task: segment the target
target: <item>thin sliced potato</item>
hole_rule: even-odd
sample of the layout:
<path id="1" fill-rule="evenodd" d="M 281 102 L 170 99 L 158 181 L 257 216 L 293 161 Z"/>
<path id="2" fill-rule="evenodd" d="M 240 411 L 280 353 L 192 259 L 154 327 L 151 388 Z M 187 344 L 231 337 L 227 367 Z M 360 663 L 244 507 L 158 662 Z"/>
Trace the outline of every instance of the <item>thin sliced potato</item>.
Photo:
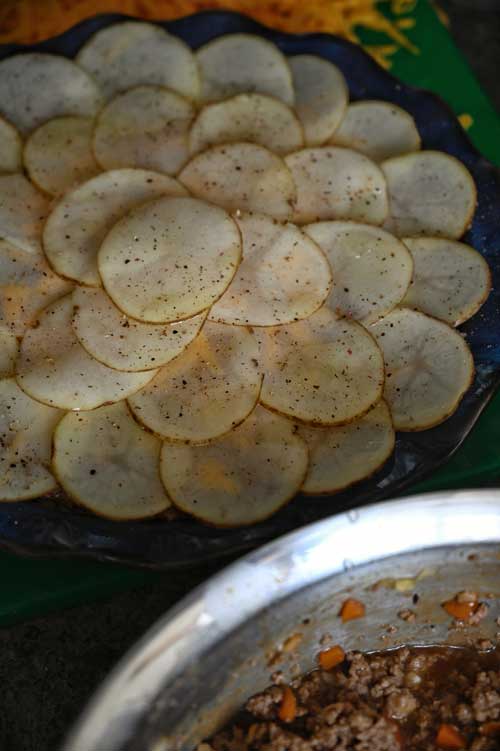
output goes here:
<path id="1" fill-rule="evenodd" d="M 260 37 L 254 35 L 241 33 L 224 35 L 206 44 L 197 51 L 196 56 L 200 67 L 202 82 L 201 98 L 203 102 L 213 102 L 241 93 L 251 93 L 256 92 L 273 96 L 289 105 L 294 105 L 294 93 L 291 72 L 286 59 L 274 44 Z"/>
<path id="2" fill-rule="evenodd" d="M 45 123 L 35 130 L 27 140 L 24 150 L 24 161 L 26 169 L 31 179 L 37 186 L 50 195 L 59 196 L 100 172 L 92 151 L 93 119 L 67 116 L 53 119 Z"/>
<path id="3" fill-rule="evenodd" d="M 320 222 L 306 226 L 304 230 L 319 246 L 325 253 L 332 267 L 334 276 L 333 287 L 327 300 L 327 305 L 338 315 L 361 321 L 365 324 L 374 322 L 398 305 L 407 291 L 412 278 L 413 264 L 411 256 L 404 244 L 392 235 L 377 227 L 351 222 Z"/>
<path id="4" fill-rule="evenodd" d="M 13 378 L 0 380 L 0 501 L 19 501 L 38 497 L 56 489 L 57 483 L 49 470 L 53 430 L 64 413 L 59 410 L 44 405 L 32 399 L 21 390 Z"/>
<path id="5" fill-rule="evenodd" d="M 18 341 L 15 335 L 7 328 L 0 326 L 0 379 L 6 378 L 15 375 L 15 366 L 18 353 Z"/>
<path id="6" fill-rule="evenodd" d="M 130 21 L 107 27 L 95 33 L 79 52 L 76 58 L 77 63 L 96 79 L 108 100 L 118 93 L 143 84 L 159 85 L 170 88 L 191 99 L 197 99 L 200 91 L 200 78 L 195 57 L 187 45 L 178 38 L 168 33 L 160 27 L 149 23 Z"/>
<path id="7" fill-rule="evenodd" d="M 384 381 L 384 369 L 381 351 L 369 333 L 358 323 L 345 319 L 337 320 L 331 311 L 324 307 L 306 319 L 289 325 L 254 329 L 260 346 L 260 357 L 264 378 L 260 400 L 263 405 L 302 422 L 321 425 L 338 425 L 347 423 L 367 412 L 381 399 Z"/>
<path id="8" fill-rule="evenodd" d="M 235 219 L 241 231 L 243 246 L 243 260 L 227 290 L 211 309 L 209 319 L 239 325 L 272 326 L 306 318 L 319 308 L 328 295 L 332 281 L 330 266 L 322 251 L 293 224 L 283 225 L 263 214 L 243 214 Z"/>
<path id="9" fill-rule="evenodd" d="M 403 431 L 414 431 L 427 429 L 444 421 L 455 411 L 472 381 L 474 374 L 474 364 L 469 348 L 461 335 L 444 323 L 413 310 L 398 308 L 370 327 L 383 352 L 386 367 L 385 396 L 391 410 L 395 429 Z"/>
<path id="10" fill-rule="evenodd" d="M 380 164 L 386 177 L 390 206 L 390 211 L 384 227 L 400 237 L 420 235 L 441 236 L 457 239 L 462 236 L 471 223 L 476 206 L 477 193 L 473 178 L 464 165 L 456 158 L 438 151 L 423 151 L 390 159 Z"/>
<path id="11" fill-rule="evenodd" d="M 188 143 L 189 128 L 194 117 L 194 108 L 189 101 L 177 93 L 159 86 L 139 86 L 117 96 L 102 110 L 97 120 L 93 141 L 94 152 L 97 160 L 105 170 L 126 167 L 133 167 L 154 170 L 174 176 L 189 158 Z"/>
<path id="12" fill-rule="evenodd" d="M 99 252 L 98 265 L 105 289 L 117 306 L 129 316 L 148 323 L 162 323 L 190 317 L 210 307 L 223 293 L 233 278 L 241 257 L 241 238 L 236 224 L 224 210 L 193 198 L 163 198 L 150 202 L 132 211 L 115 225 L 105 239 Z"/>
<path id="13" fill-rule="evenodd" d="M 40 316 L 38 328 L 30 329 L 24 336 L 17 364 L 17 381 L 24 392 L 41 403 L 67 410 L 90 410 L 107 403 L 120 401 L 143 387 L 156 374 L 155 370 L 138 373 L 125 373 L 107 367 L 91 357 L 79 343 L 71 326 L 73 311 L 72 296 L 68 295 L 45 309 Z"/>
<path id="14" fill-rule="evenodd" d="M 295 109 L 303 125 L 305 134 L 305 141 L 308 146 L 319 146 L 327 142 L 332 136 L 344 116 L 349 101 L 349 91 L 343 75 L 337 67 L 327 60 L 314 55 L 303 54 L 287 58 L 292 72 L 295 95 Z"/>
<path id="15" fill-rule="evenodd" d="M 203 446 L 163 444 L 160 465 L 163 482 L 175 505 L 181 510 L 207 523 L 222 527 L 233 527 L 256 523 L 274 514 L 297 494 L 307 470 L 308 454 L 306 444 L 297 434 L 291 421 L 257 406 L 250 416 L 238 427 L 226 435 Z"/>
<path id="16" fill-rule="evenodd" d="M 160 369 L 159 373 L 146 387 L 128 400 L 134 414 L 141 423 L 163 438 L 191 443 L 200 443 L 224 434 L 243 421 L 253 409 L 258 400 L 262 381 L 258 360 L 258 348 L 256 340 L 250 332 L 243 328 L 208 322 L 197 337 L 182 354 Z"/>
<path id="17" fill-rule="evenodd" d="M 421 146 L 421 139 L 413 117 L 405 110 L 389 102 L 372 100 L 364 100 L 349 105 L 340 125 L 333 136 L 333 143 L 350 148 L 364 154 L 374 161 L 378 162 L 410 152 L 418 151 Z"/>
<path id="18" fill-rule="evenodd" d="M 8 122 L 4 119 L 0 117 L 0 173 L 10 173 L 22 171 L 22 142 L 19 134 L 15 128 Z"/>
<path id="19" fill-rule="evenodd" d="M 299 434 L 307 443 L 310 457 L 308 472 L 301 490 L 306 494 L 317 495 L 328 494 L 340 491 L 356 483 L 369 477 L 383 465 L 392 453 L 395 445 L 395 435 L 390 412 L 385 402 L 382 400 L 363 417 L 344 426 L 325 428 L 299 425 Z"/>
<path id="20" fill-rule="evenodd" d="M 240 94 L 221 102 L 206 105 L 199 114 L 191 129 L 189 141 L 191 154 L 199 153 L 211 145 L 239 142 L 249 142 L 259 144 L 278 154 L 282 155 L 301 148 L 304 144 L 304 140 L 302 127 L 294 112 L 280 100 L 266 95 L 253 93 L 249 94 Z"/>
<path id="21" fill-rule="evenodd" d="M 334 219 L 359 221 L 379 225 L 383 223 L 388 213 L 388 202 L 385 178 L 379 167 L 373 162 L 363 155 L 351 150 L 337 147 L 322 147 L 301 150 L 286 157 L 285 161 L 292 173 L 297 191 L 297 198 L 294 208 L 294 221 L 301 224 L 321 220 L 329 220 Z"/>
<path id="22" fill-rule="evenodd" d="M 294 181 L 291 173 L 282 159 L 264 147 L 249 143 L 230 144 L 215 146 L 196 156 L 187 164 L 179 175 L 179 179 L 193 195 L 221 206 L 229 211 L 253 211 L 265 213 L 272 217 L 284 221 L 292 216 L 292 206 L 296 196 Z"/>
<path id="23" fill-rule="evenodd" d="M 0 238 L 5 241 L 29 253 L 41 255 L 41 240 L 42 228 L 49 209 L 47 201 L 43 195 L 21 174 L 11 174 L 9 175 L 0 175 Z"/>
<path id="24" fill-rule="evenodd" d="M 53 470 L 64 490 L 74 501 L 100 516 L 115 520 L 139 519 L 153 516 L 163 511 L 171 505 L 160 478 L 159 467 L 161 444 L 160 440 L 140 428 L 131 415 L 124 401 L 83 413 L 69 413 L 61 421 L 54 432 Z"/>
<path id="25" fill-rule="evenodd" d="M 113 225 L 132 208 L 162 195 L 186 195 L 185 189 L 174 179 L 158 173 L 144 170 L 122 169 L 104 173 L 93 178 L 65 195 L 49 215 L 43 233 L 43 242 L 45 253 L 53 269 L 62 276 L 90 286 L 101 286 L 97 265 L 97 254 L 104 238 Z"/>

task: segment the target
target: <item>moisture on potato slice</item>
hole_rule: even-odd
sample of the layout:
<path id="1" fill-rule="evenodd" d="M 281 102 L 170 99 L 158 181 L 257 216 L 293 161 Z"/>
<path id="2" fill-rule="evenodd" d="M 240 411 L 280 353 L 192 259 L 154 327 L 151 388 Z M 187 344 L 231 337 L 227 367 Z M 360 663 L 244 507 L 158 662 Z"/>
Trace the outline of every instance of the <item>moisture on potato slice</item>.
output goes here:
<path id="1" fill-rule="evenodd" d="M 8 122 L 4 119 L 0 117 L 0 173 L 10 173 L 22 171 L 22 142 L 19 134 L 16 129 Z"/>
<path id="2" fill-rule="evenodd" d="M 53 269 L 60 275 L 90 286 L 101 286 L 97 265 L 97 254 L 104 238 L 113 225 L 132 208 L 161 195 L 185 195 L 186 191 L 175 179 L 155 172 L 137 169 L 122 169 L 103 173 L 82 184 L 64 196 L 50 214 L 44 227 L 43 242 L 45 253 Z"/>
<path id="3" fill-rule="evenodd" d="M 441 423 L 454 412 L 473 379 L 474 365 L 471 353 L 462 336 L 446 324 L 419 312 L 403 308 L 398 308 L 370 327 L 383 352 L 386 370 L 386 375 L 384 395 L 389 405 L 396 430 L 409 431 L 423 430 Z"/>
<path id="4" fill-rule="evenodd" d="M 239 426 L 226 435 L 202 446 L 163 444 L 161 456 L 161 474 L 165 487 L 175 505 L 181 510 L 214 526 L 233 527 L 256 523 L 274 514 L 298 492 L 307 470 L 308 454 L 305 442 L 299 437 L 292 422 L 257 405 L 250 416 Z"/>
<path id="5" fill-rule="evenodd" d="M 346 423 L 365 413 L 377 403 L 382 395 L 384 380 L 384 368 L 382 354 L 374 339 L 359 323 L 345 319 L 338 320 L 328 308 L 323 307 L 307 319 L 282 326 L 255 329 L 255 335 L 259 341 L 261 366 L 264 376 L 260 400 L 265 406 L 305 423 L 324 425 L 337 425 Z"/>
<path id="6" fill-rule="evenodd" d="M 193 195 L 214 203 L 230 211 L 252 211 L 265 213 L 274 218 L 281 220 L 290 219 L 296 194 L 295 184 L 291 173 L 282 158 L 260 145 L 248 143 L 234 143 L 225 145 L 214 146 L 192 158 L 179 175 L 179 179 Z"/>
<path id="7" fill-rule="evenodd" d="M 15 335 L 7 328 L 3 326 L 0 326 L 0 379 L 13 376 L 15 372 L 15 366 L 18 353 L 18 341 Z"/>
<path id="8" fill-rule="evenodd" d="M 405 245 L 392 235 L 378 227 L 351 222 L 318 222 L 307 226 L 303 229 L 319 246 L 325 252 L 333 271 L 333 286 L 326 303 L 336 314 L 361 321 L 365 324 L 375 321 L 394 308 L 403 298 L 408 289 L 412 277 L 413 265 L 412 258 Z"/>
<path id="9" fill-rule="evenodd" d="M 385 177 L 380 168 L 365 156 L 349 149 L 329 146 L 305 149 L 286 156 L 285 161 L 292 173 L 297 191 L 297 197 L 294 208 L 294 221 L 301 223 L 332 219 L 360 221 L 378 225 L 383 223 L 388 213 L 388 201 Z"/>
<path id="10" fill-rule="evenodd" d="M 305 318 L 318 309 L 326 298 L 331 287 L 332 277 L 328 261 L 317 245 L 292 224 L 282 224 L 263 214 L 249 214 L 241 214 L 236 220 L 242 235 L 243 249 L 243 259 L 229 287 L 212 308 L 208 317 L 212 320 L 240 325 L 270 326 L 287 323 Z"/>
<path id="11" fill-rule="evenodd" d="M 41 254 L 41 237 L 43 225 L 48 212 L 48 203 L 45 197 L 21 174 L 10 174 L 8 175 L 0 175 L 0 238 L 5 241 L 29 253 Z"/>
<path id="12" fill-rule="evenodd" d="M 390 207 L 389 215 L 384 226 L 399 237 L 416 235 L 439 236 L 457 239 L 462 236 L 471 223 L 476 206 L 476 187 L 471 174 L 459 160 L 445 153 L 434 151 L 422 151 L 386 160 L 381 165 L 387 181 Z"/>
<path id="13" fill-rule="evenodd" d="M 133 418 L 125 401 L 102 407 L 91 411 L 68 413 L 60 422 L 54 433 L 53 471 L 68 496 L 78 504 L 101 516 L 115 520 L 139 519 L 153 516 L 167 509 L 171 504 L 160 478 L 159 468 L 161 441 L 141 428 Z"/>
<path id="14" fill-rule="evenodd" d="M 155 370 L 137 373 L 121 372 L 107 367 L 90 356 L 78 341 L 72 329 L 73 302 L 70 294 L 44 309 L 38 320 L 38 326 L 27 331 L 23 338 L 17 365 L 17 381 L 25 393 L 44 404 L 69 410 L 87 410 L 123 399 L 140 389 L 156 374 Z"/>
<path id="15" fill-rule="evenodd" d="M 138 420 L 148 428 L 164 438 L 191 443 L 200 443 L 222 435 L 243 421 L 253 409 L 259 397 L 262 379 L 258 358 L 258 345 L 253 335 L 246 328 L 207 322 L 196 339 L 177 357 L 161 368 L 156 377 L 143 389 L 128 400 L 131 408 Z"/>

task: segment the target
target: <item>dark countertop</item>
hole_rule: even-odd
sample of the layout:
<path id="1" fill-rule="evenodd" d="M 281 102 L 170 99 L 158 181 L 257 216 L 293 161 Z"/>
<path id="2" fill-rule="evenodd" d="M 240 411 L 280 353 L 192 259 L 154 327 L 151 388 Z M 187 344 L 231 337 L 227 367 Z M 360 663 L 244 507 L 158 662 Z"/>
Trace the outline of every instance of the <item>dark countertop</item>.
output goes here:
<path id="1" fill-rule="evenodd" d="M 216 570 L 205 567 L 201 570 L 165 575 L 158 581 L 135 591 L 114 596 L 110 600 L 80 607 L 0 631 L 0 684 L 2 688 L 2 710 L 0 714 L 0 751 L 56 751 L 65 732 L 79 713 L 83 704 L 115 663 L 155 620 L 185 594 Z M 451 32 L 483 87 L 500 112 L 500 87 L 497 80 L 500 57 L 500 2 L 497 11 L 478 11 L 476 0 L 438 0 L 451 17 Z"/>

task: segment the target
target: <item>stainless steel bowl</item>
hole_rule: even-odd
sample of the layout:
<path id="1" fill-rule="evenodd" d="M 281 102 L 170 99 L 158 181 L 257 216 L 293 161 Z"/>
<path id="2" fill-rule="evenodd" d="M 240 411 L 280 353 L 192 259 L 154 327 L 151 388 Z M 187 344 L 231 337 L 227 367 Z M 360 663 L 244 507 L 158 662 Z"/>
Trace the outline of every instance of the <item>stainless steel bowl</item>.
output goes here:
<path id="1" fill-rule="evenodd" d="M 312 668 L 322 635 L 328 633 L 347 649 L 371 650 L 406 643 L 426 645 L 436 643 L 460 644 L 481 639 L 494 639 L 499 628 L 495 622 L 500 613 L 500 491 L 486 490 L 439 493 L 370 506 L 308 526 L 248 555 L 197 589 L 164 617 L 118 665 L 91 702 L 65 744 L 64 751 L 192 751 L 196 744 L 222 726 L 250 695 L 269 685 L 271 673 L 279 668 L 289 678 Z M 488 617 L 477 627 L 454 629 L 440 603 L 467 587 L 478 591 L 491 602 Z M 341 603 L 348 595 L 359 597 L 367 606 L 367 617 L 342 625 L 337 614 Z M 411 606 L 419 614 L 414 624 L 398 619 L 397 612 Z M 292 635 L 297 649 L 279 651 Z M 417 606 L 412 605 L 413 593 L 420 595 Z"/>

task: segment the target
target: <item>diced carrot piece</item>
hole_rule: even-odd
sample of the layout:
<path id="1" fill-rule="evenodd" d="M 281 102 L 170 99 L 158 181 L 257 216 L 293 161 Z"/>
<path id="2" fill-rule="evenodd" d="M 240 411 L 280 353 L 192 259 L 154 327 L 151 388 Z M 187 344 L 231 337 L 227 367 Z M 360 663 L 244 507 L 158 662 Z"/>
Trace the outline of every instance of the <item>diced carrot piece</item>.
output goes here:
<path id="1" fill-rule="evenodd" d="M 445 602 L 441 605 L 449 615 L 458 620 L 467 621 L 473 614 L 477 607 L 477 602 L 458 602 L 455 598 Z"/>
<path id="2" fill-rule="evenodd" d="M 358 600 L 350 598 L 343 603 L 339 613 L 339 615 L 344 623 L 364 616 L 366 612 L 366 609 L 364 604 Z"/>
<path id="3" fill-rule="evenodd" d="M 436 743 L 439 748 L 446 749 L 457 750 L 465 748 L 466 745 L 466 741 L 457 728 L 452 725 L 444 723 L 439 728 L 436 738 Z"/>
<path id="4" fill-rule="evenodd" d="M 481 734 L 489 737 L 493 737 L 500 736 L 500 722 L 496 722 L 492 721 L 493 722 L 488 722 L 483 724 L 480 729 Z"/>
<path id="5" fill-rule="evenodd" d="M 338 645 L 335 646 L 320 652 L 317 657 L 319 665 L 325 670 L 330 670 L 342 663 L 345 658 L 345 651 Z"/>
<path id="6" fill-rule="evenodd" d="M 283 690 L 283 695 L 280 707 L 278 713 L 279 719 L 284 722 L 289 723 L 295 719 L 297 712 L 297 701 L 295 695 L 290 687 L 285 686 Z"/>

